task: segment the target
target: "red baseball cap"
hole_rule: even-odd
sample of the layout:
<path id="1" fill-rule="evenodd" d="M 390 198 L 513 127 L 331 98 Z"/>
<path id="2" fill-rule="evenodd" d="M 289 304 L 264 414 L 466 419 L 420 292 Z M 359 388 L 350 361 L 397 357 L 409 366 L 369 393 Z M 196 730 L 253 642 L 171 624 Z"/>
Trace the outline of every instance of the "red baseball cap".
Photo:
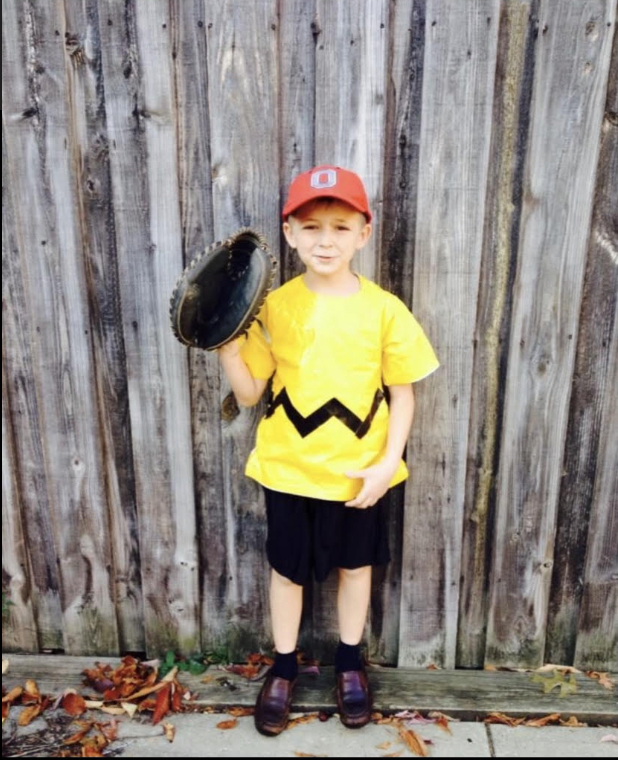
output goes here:
<path id="1" fill-rule="evenodd" d="M 340 200 L 350 205 L 358 211 L 364 214 L 369 223 L 372 217 L 365 189 L 362 181 L 358 175 L 351 171 L 333 165 L 321 165 L 298 175 L 291 183 L 288 193 L 288 197 L 282 211 L 282 215 L 285 219 L 302 205 L 315 199 L 328 197 Z"/>

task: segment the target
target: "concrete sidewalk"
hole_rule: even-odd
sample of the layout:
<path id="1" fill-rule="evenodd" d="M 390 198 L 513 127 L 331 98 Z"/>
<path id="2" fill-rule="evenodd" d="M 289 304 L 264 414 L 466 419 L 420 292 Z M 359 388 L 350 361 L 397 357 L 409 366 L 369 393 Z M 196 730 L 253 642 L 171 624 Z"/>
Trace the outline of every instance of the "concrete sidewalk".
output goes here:
<path id="1" fill-rule="evenodd" d="M 178 713 L 164 720 L 175 727 L 173 742 L 165 737 L 162 725 L 153 726 L 148 716 L 124 717 L 119 720 L 118 739 L 105 748 L 104 755 L 122 757 L 412 757 L 418 756 L 405 745 L 395 725 L 371 723 L 360 730 L 346 729 L 334 715 L 324 722 L 315 717 L 307 722 L 294 724 L 277 737 L 265 737 L 256 732 L 252 716 L 232 718 L 224 713 Z M 414 725 L 412 730 L 425 741 L 429 757 L 557 757 L 618 758 L 618 728 L 605 726 L 573 728 L 558 726 L 535 728 L 523 726 L 513 727 L 467 721 L 449 723 L 450 734 L 435 724 Z M 17 711 L 3 725 L 3 757 L 53 757 L 61 747 L 53 743 L 53 734 L 46 718 L 38 718 L 27 727 L 20 727 L 19 747 L 4 742 L 15 728 Z M 218 724 L 235 721 L 232 728 L 219 728 Z M 26 744 L 25 733 L 32 737 L 32 745 Z"/>

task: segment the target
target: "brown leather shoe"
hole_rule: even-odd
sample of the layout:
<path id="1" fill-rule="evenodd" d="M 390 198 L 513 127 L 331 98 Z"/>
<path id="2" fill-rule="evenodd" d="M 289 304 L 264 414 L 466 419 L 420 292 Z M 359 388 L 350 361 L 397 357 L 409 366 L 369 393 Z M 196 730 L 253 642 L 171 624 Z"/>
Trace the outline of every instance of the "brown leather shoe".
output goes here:
<path id="1" fill-rule="evenodd" d="M 266 680 L 259 693 L 256 703 L 254 715 L 255 725 L 258 731 L 267 736 L 274 736 L 280 734 L 287 726 L 292 698 L 296 679 L 291 681 L 277 676 L 267 675 Z"/>
<path id="2" fill-rule="evenodd" d="M 337 701 L 341 721 L 347 728 L 358 728 L 367 724 L 371 716 L 372 702 L 371 693 L 366 672 L 364 668 L 360 670 L 347 671 L 336 674 L 337 684 Z"/>

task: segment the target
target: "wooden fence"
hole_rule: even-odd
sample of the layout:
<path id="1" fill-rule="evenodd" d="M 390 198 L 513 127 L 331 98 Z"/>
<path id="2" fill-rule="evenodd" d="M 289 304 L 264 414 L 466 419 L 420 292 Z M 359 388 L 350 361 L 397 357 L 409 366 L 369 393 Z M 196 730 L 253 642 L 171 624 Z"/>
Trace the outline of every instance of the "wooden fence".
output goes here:
<path id="1" fill-rule="evenodd" d="M 375 573 L 366 642 L 372 661 L 416 667 L 534 666 L 547 662 L 618 670 L 618 326 L 618 53 L 615 0 L 69 0 L 3 0 L 3 480 L 3 588 L 11 602 L 3 628 L 4 651 L 64 650 L 67 654 L 191 653 L 225 645 L 236 659 L 270 646 L 264 507 L 259 487 L 242 473 L 262 407 L 240 411 L 213 354 L 184 348 L 169 329 L 168 298 L 185 263 L 210 242 L 250 223 L 265 234 L 279 259 L 283 282 L 300 270 L 281 237 L 279 213 L 286 187 L 296 173 L 322 162 L 348 166 L 363 175 L 375 215 L 374 236 L 358 260 L 359 270 L 403 298 L 424 326 L 441 360 L 441 370 L 417 386 L 417 413 L 407 451 L 412 477 L 389 494 L 393 562 Z M 328 663 L 336 636 L 334 577 L 323 585 L 307 587 L 300 647 Z"/>

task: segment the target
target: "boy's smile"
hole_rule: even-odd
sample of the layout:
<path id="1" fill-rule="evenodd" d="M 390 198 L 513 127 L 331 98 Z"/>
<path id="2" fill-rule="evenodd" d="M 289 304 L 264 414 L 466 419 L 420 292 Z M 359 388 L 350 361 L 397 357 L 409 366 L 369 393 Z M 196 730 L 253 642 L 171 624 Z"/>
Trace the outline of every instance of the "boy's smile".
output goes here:
<path id="1" fill-rule="evenodd" d="M 355 253 L 365 245 L 371 233 L 371 225 L 367 223 L 364 215 L 345 203 L 333 200 L 324 199 L 309 203 L 297 210 L 283 225 L 284 233 L 290 246 L 296 249 L 301 260 L 307 268 L 306 279 L 308 284 L 344 284 L 351 273 L 350 265 Z"/>

